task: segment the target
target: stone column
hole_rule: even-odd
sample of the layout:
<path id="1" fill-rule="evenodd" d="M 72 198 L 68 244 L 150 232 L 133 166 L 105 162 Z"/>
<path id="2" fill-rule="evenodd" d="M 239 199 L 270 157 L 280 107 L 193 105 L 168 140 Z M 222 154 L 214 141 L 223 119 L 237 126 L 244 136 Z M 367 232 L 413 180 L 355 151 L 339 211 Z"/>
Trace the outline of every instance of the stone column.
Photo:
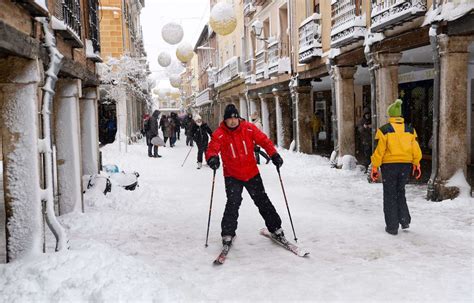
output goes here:
<path id="1" fill-rule="evenodd" d="M 54 123 L 55 142 L 57 150 L 57 173 L 59 197 L 59 209 L 60 215 L 75 211 L 81 209 L 82 196 L 81 183 L 81 147 L 80 136 L 79 113 L 79 99 L 81 96 L 81 80 L 77 79 L 59 79 L 56 86 L 56 93 L 54 101 Z"/>
<path id="2" fill-rule="evenodd" d="M 3 144 L 3 173 L 6 225 L 0 228 L 7 226 L 6 235 L 7 263 L 32 253 L 41 253 L 42 235 L 42 211 L 40 189 L 38 137 L 38 86 L 41 79 L 41 63 L 36 60 L 30 60 L 17 57 L 8 57 L 0 59 L 0 127 Z"/>
<path id="3" fill-rule="evenodd" d="M 81 136 L 82 158 L 82 173 L 85 175 L 92 175 L 98 173 L 99 152 L 98 141 L 98 125 L 97 100 L 98 96 L 97 87 L 92 87 L 83 89 L 83 96 L 80 100 Z"/>
<path id="4" fill-rule="evenodd" d="M 270 136 L 269 114 L 269 106 L 268 102 L 269 96 L 270 95 L 266 94 L 259 93 L 259 97 L 261 101 L 261 115 L 262 127 L 262 131 L 268 136 Z"/>
<path id="5" fill-rule="evenodd" d="M 355 108 L 354 101 L 354 75 L 358 67 L 341 67 L 337 66 L 335 70 L 336 106 L 337 110 L 338 132 L 339 156 L 350 155 L 355 156 L 355 119 L 354 112 Z"/>
<path id="6" fill-rule="evenodd" d="M 474 40 L 473 37 L 439 35 L 438 39 L 440 47 L 440 110 L 439 133 L 438 166 L 437 177 L 435 181 L 435 188 L 437 196 L 441 199 L 451 199 L 458 195 L 458 189 L 451 187 L 445 187 L 446 180 L 450 179 L 458 170 L 462 170 L 467 177 L 468 154 L 467 137 L 468 130 L 467 121 L 467 73 L 469 52 L 468 49 L 469 44 Z"/>
<path id="7" fill-rule="evenodd" d="M 243 94 L 240 94 L 239 97 L 239 107 L 240 105 L 239 112 L 241 117 L 246 120 L 249 121 L 249 117 L 247 100 Z"/>
<path id="8" fill-rule="evenodd" d="M 312 138 L 311 117 L 312 113 L 311 94 L 312 91 L 310 86 L 298 86 L 293 88 L 292 97 L 295 104 L 295 111 L 293 114 L 296 119 L 296 147 L 297 151 L 310 154 L 312 151 L 313 144 L 312 143 Z"/>
<path id="9" fill-rule="evenodd" d="M 388 122 L 387 107 L 399 97 L 398 90 L 398 63 L 402 56 L 402 53 L 376 53 L 374 57 L 374 61 L 377 68 L 375 73 L 376 79 L 377 109 L 377 122 L 378 128 Z"/>
<path id="10" fill-rule="evenodd" d="M 276 141 L 278 146 L 288 149 L 290 145 L 292 140 L 293 130 L 292 118 L 291 113 L 291 100 L 289 91 L 279 91 L 277 90 L 272 92 L 275 96 L 276 136 L 277 137 Z"/>
<path id="11" fill-rule="evenodd" d="M 259 117 L 261 117 L 261 111 L 260 100 L 258 96 L 259 95 L 250 95 L 248 96 L 249 100 L 250 108 L 249 116 L 253 114 L 255 112 L 257 112 Z"/>

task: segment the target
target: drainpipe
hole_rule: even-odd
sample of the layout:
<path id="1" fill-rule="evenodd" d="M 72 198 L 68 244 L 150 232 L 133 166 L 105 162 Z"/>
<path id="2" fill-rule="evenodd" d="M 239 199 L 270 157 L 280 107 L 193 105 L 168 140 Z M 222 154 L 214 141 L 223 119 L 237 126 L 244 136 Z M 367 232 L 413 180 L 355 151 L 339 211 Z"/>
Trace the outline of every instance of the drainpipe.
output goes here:
<path id="1" fill-rule="evenodd" d="M 339 150 L 338 142 L 337 121 L 336 93 L 335 82 L 335 76 L 334 69 L 335 63 L 333 58 L 328 58 L 326 63 L 327 69 L 331 79 L 331 92 L 332 104 L 331 108 L 332 120 L 332 135 L 334 143 L 334 149 L 332 153 L 331 158 L 330 164 L 332 168 L 336 168 L 337 164 L 337 158 Z"/>
<path id="2" fill-rule="evenodd" d="M 49 54 L 50 61 L 46 74 L 45 84 L 42 88 L 43 91 L 42 114 L 43 138 L 38 140 L 39 152 L 44 154 L 44 164 L 45 182 L 44 189 L 41 190 L 41 198 L 44 205 L 46 223 L 56 239 L 56 244 L 55 251 L 59 251 L 67 247 L 67 237 L 63 228 L 56 218 L 54 210 L 53 179 L 53 168 L 51 128 L 51 123 L 50 118 L 57 77 L 62 65 L 63 56 L 56 47 L 54 35 L 49 31 L 48 22 L 46 18 L 38 18 L 42 24 L 45 40 L 45 46 Z"/>
<path id="3" fill-rule="evenodd" d="M 431 201 L 440 201 L 435 185 L 436 185 L 437 174 L 439 162 L 438 156 L 439 146 L 439 117 L 440 95 L 440 57 L 437 36 L 438 23 L 433 22 L 429 31 L 430 44 L 432 48 L 433 56 L 434 73 L 433 102 L 433 125 L 432 134 L 433 138 L 432 147 L 432 170 L 430 178 L 428 182 L 427 199 Z M 438 6 L 437 0 L 433 0 L 433 10 L 436 10 Z"/>

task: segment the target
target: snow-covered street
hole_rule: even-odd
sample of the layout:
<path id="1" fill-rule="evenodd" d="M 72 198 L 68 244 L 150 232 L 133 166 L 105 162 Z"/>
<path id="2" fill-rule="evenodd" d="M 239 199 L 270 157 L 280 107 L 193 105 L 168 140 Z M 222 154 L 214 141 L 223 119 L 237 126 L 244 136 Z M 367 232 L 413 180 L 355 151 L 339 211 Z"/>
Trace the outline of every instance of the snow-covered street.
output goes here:
<path id="1" fill-rule="evenodd" d="M 212 262 L 220 251 L 220 223 L 225 203 L 222 169 L 217 171 L 209 241 L 209 247 L 204 247 L 213 170 L 206 167 L 198 171 L 195 165 L 196 147 L 191 153 L 185 165 L 181 165 L 189 149 L 181 138 L 175 148 L 159 148 L 163 158 L 148 158 L 145 144 L 128 145 L 128 152 L 119 153 L 117 144 L 102 148 L 103 164 L 117 164 L 121 170 L 140 172 L 139 186 L 134 192 L 116 188 L 105 197 L 87 195 L 85 214 L 73 213 L 59 218 L 68 231 L 70 250 L 55 254 L 50 247 L 47 254 L 0 265 L 0 302 L 46 301 L 50 302 L 81 301 L 106 302 L 129 301 L 233 301 L 244 302 L 267 301 L 375 301 L 473 302 L 473 199 L 466 197 L 440 203 L 427 202 L 424 198 L 426 188 L 418 186 L 407 185 L 407 196 L 412 218 L 411 228 L 393 237 L 384 231 L 381 184 L 368 184 L 362 172 L 331 169 L 326 158 L 280 151 L 285 162 L 281 170 L 299 245 L 311 251 L 309 258 L 299 258 L 260 235 L 258 230 L 265 225 L 247 192 L 241 207 L 236 241 L 224 266 L 213 266 Z M 288 240 L 293 238 L 291 228 L 277 173 L 272 163 L 259 166 L 268 195 L 281 215 Z"/>

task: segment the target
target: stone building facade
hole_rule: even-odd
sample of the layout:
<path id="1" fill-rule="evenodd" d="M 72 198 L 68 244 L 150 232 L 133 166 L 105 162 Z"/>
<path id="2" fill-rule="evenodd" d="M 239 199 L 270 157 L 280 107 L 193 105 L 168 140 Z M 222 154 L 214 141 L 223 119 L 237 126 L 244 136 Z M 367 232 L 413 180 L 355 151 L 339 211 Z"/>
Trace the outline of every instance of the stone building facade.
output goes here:
<path id="1" fill-rule="evenodd" d="M 333 164 L 338 168 L 338 158 L 348 155 L 361 159 L 360 141 L 356 126 L 365 108 L 370 109 L 373 135 L 378 127 L 387 122 L 386 108 L 397 98 L 404 100 L 403 111 L 404 118 L 415 127 L 423 154 L 422 166 L 424 182 L 429 183 L 428 198 L 437 201 L 457 196 L 458 189 L 445 187 L 446 182 L 460 169 L 472 186 L 474 158 L 473 119 L 474 97 L 472 92 L 474 72 L 474 18 L 472 1 L 432 0 L 377 1 L 359 0 L 335 0 L 331 1 L 311 0 L 245 0 L 233 2 L 238 24 L 234 33 L 225 37 L 217 36 L 216 55 L 219 59 L 216 76 L 227 75 L 226 66 L 239 66 L 232 80 L 214 86 L 216 97 L 211 106 L 216 108 L 214 120 L 220 120 L 222 107 L 228 103 L 238 104 L 245 119 L 256 110 L 262 119 L 264 130 L 278 146 L 294 149 L 301 152 L 333 155 Z M 316 135 L 312 128 L 312 122 L 317 117 L 321 125 Z"/>

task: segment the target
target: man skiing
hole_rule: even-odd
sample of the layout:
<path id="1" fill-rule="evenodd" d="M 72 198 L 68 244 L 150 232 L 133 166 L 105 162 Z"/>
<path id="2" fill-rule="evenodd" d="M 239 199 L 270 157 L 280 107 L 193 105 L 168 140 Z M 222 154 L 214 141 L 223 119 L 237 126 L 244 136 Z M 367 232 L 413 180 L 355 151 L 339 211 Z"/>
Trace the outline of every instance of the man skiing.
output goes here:
<path id="1" fill-rule="evenodd" d="M 260 213 L 265 221 L 266 226 L 274 239 L 286 241 L 281 225 L 281 220 L 265 191 L 257 166 L 254 152 L 254 145 L 257 144 L 263 147 L 271 158 L 274 165 L 278 168 L 282 167 L 283 161 L 270 139 L 253 124 L 241 119 L 237 110 L 233 104 L 229 104 L 225 109 L 223 121 L 213 134 L 206 153 L 206 159 L 210 169 L 217 170 L 220 165 L 219 154 L 220 152 L 223 164 L 227 201 L 221 224 L 221 233 L 223 245 L 230 247 L 236 231 L 239 208 L 242 200 L 242 193 L 244 186 L 258 208 Z"/>
<path id="2" fill-rule="evenodd" d="M 377 146 L 371 158 L 372 164 L 371 178 L 374 182 L 379 178 L 378 168 L 381 166 L 383 187 L 383 207 L 386 225 L 385 231 L 390 234 L 398 235 L 399 223 L 403 229 L 408 229 L 411 219 L 405 196 L 405 186 L 408 181 L 411 169 L 414 176 L 416 173 L 416 179 L 421 178 L 421 173 L 420 162 L 422 155 L 420 147 L 417 141 L 417 136 L 416 132 L 412 126 L 404 122 L 401 111 L 402 100 L 398 99 L 389 106 L 387 112 L 389 116 L 389 122 L 378 129 L 376 134 Z"/>

